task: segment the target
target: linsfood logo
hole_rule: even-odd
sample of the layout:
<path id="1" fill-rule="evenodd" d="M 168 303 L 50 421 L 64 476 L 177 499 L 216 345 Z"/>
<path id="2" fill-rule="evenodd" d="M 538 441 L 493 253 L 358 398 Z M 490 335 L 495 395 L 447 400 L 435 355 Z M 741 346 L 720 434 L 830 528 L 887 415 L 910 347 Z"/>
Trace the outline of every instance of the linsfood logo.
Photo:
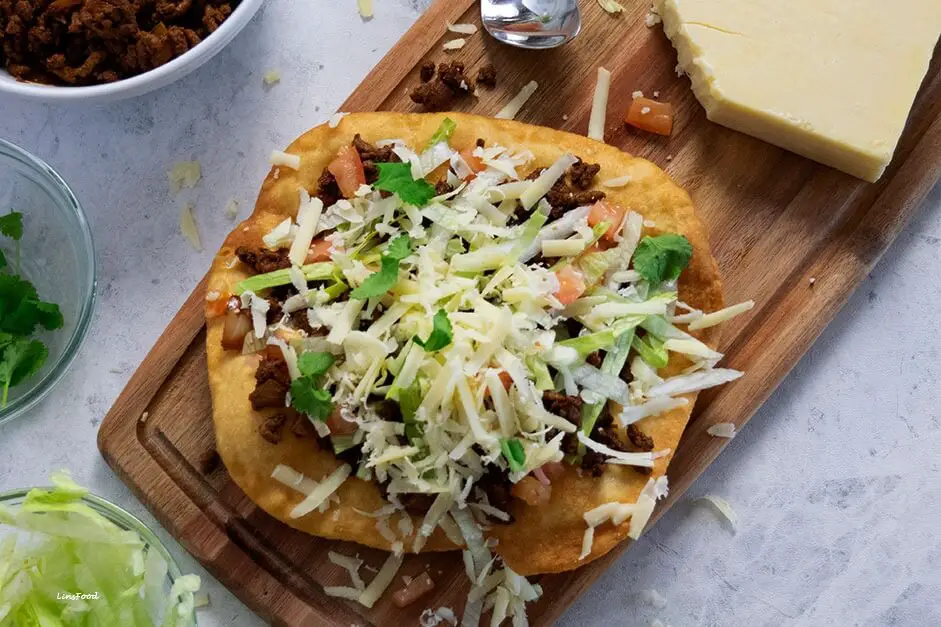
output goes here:
<path id="1" fill-rule="evenodd" d="M 59 592 L 57 594 L 57 600 L 75 601 L 84 600 L 96 600 L 100 599 L 100 593 L 96 591 L 91 593 L 81 593 Z"/>

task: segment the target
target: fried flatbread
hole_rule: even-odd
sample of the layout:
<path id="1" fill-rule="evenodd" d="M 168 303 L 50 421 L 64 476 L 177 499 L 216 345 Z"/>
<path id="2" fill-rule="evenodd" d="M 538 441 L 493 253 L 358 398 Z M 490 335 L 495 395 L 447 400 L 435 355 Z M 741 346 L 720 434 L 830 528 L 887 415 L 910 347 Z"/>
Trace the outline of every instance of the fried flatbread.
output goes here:
<path id="1" fill-rule="evenodd" d="M 253 411 L 248 396 L 255 386 L 254 374 L 260 358 L 221 348 L 223 319 L 208 319 L 207 348 L 209 376 L 218 451 L 231 477 L 258 506 L 288 525 L 317 536 L 352 541 L 387 550 L 392 546 L 377 527 L 377 520 L 359 513 L 376 511 L 385 503 L 376 484 L 350 477 L 338 490 L 339 501 L 322 514 L 315 511 L 299 519 L 290 519 L 289 512 L 304 496 L 269 477 L 276 464 L 285 464 L 318 481 L 341 464 L 330 450 L 320 450 L 314 437 L 298 437 L 288 428 L 281 443 L 271 444 L 258 433 L 261 423 L 276 410 Z M 608 145 L 577 135 L 515 122 L 448 112 L 458 126 L 449 143 L 456 148 L 472 147 L 478 138 L 518 151 L 529 150 L 534 156 L 533 167 L 546 167 L 566 152 L 602 166 L 596 184 L 612 201 L 639 213 L 659 231 L 684 234 L 693 245 L 693 258 L 679 280 L 679 300 L 704 311 L 714 311 L 724 306 L 718 268 L 710 253 L 707 235 L 687 194 L 656 166 Z M 524 575 L 564 571 L 578 567 L 607 553 L 627 536 L 628 523 L 615 528 L 610 522 L 596 528 L 592 553 L 579 561 L 585 524 L 583 512 L 610 501 L 633 503 L 649 478 L 664 475 L 673 454 L 657 459 L 651 475 L 630 467 L 609 465 L 600 479 L 566 465 L 566 475 L 553 482 L 551 502 L 536 508 L 515 500 L 512 508 L 513 524 L 493 524 L 487 533 L 500 541 L 495 548 L 512 570 Z M 394 137 L 415 148 L 424 145 L 446 115 L 440 114 L 363 113 L 348 115 L 334 128 L 321 124 L 295 140 L 286 151 L 301 156 L 301 169 L 273 168 L 264 181 L 253 214 L 231 233 L 214 259 L 208 281 L 209 292 L 231 293 L 236 283 L 250 275 L 235 259 L 234 252 L 239 245 L 260 246 L 262 237 L 286 217 L 297 214 L 299 186 L 315 194 L 319 176 L 341 147 L 349 145 L 356 132 L 371 143 Z M 692 410 L 696 394 L 690 394 L 688 406 L 641 420 L 638 426 L 655 440 L 657 450 L 675 450 Z M 456 549 L 439 528 L 424 547 L 425 552 Z M 624 187 L 602 188 L 599 182 L 628 175 L 632 180 Z M 696 335 L 714 348 L 719 332 L 712 327 Z M 671 354 L 670 375 L 688 365 Z M 418 529 L 421 517 L 413 517 L 413 528 Z M 389 524 L 397 530 L 399 513 Z"/>

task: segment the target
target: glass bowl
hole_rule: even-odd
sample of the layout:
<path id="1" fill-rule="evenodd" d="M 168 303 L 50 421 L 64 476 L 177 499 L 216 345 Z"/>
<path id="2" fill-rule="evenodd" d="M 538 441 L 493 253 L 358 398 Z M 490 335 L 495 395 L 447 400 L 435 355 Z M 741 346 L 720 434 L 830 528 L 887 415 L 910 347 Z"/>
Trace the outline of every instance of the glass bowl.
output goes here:
<path id="1" fill-rule="evenodd" d="M 180 568 L 166 547 L 153 532 L 139 519 L 119 506 L 98 496 L 87 494 L 80 500 L 88 506 L 123 530 L 136 532 L 145 543 L 148 551 L 154 550 L 163 558 L 167 565 L 167 575 L 164 589 L 164 593 L 169 593 L 170 588 L 177 579 L 182 576 Z M 24 488 L 0 493 L 0 504 L 11 508 L 15 508 L 21 505 L 31 488 Z M 159 625 L 161 617 L 151 617 L 155 625 Z M 194 612 L 190 623 L 195 627 L 197 623 Z M 49 490 L 54 489 L 49 486 L 43 486 L 39 489 Z M 0 525 L 0 540 L 3 536 L 3 527 Z"/>
<path id="2" fill-rule="evenodd" d="M 0 424 L 19 416 L 39 402 L 62 376 L 72 361 L 89 328 L 95 297 L 96 274 L 94 249 L 90 229 L 78 200 L 63 180 L 49 165 L 18 147 L 0 138 L 0 213 L 4 214 L 14 209 L 24 214 L 24 233 L 19 245 L 19 274 L 34 284 L 41 299 L 58 304 L 64 317 L 64 327 L 54 331 L 38 330 L 33 336 L 47 344 L 49 354 L 42 368 L 31 377 L 10 388 L 6 408 L 0 408 Z M 17 242 L 0 235 L 0 248 L 14 272 L 17 256 Z"/>

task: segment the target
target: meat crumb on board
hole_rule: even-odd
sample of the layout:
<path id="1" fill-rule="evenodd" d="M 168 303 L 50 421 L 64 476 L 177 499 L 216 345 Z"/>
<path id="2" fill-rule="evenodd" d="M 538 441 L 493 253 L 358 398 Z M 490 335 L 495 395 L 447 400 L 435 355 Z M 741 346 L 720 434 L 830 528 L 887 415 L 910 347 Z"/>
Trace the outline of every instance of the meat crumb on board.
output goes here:
<path id="1" fill-rule="evenodd" d="M 420 85 L 410 91 L 409 96 L 412 101 L 423 106 L 425 110 L 432 111 L 446 110 L 450 108 L 454 100 L 476 93 L 478 84 L 491 89 L 496 86 L 497 76 L 495 67 L 491 64 L 486 64 L 478 70 L 476 79 L 469 78 L 464 63 L 457 61 L 452 61 L 435 66 L 433 62 L 425 61 L 419 70 Z"/>

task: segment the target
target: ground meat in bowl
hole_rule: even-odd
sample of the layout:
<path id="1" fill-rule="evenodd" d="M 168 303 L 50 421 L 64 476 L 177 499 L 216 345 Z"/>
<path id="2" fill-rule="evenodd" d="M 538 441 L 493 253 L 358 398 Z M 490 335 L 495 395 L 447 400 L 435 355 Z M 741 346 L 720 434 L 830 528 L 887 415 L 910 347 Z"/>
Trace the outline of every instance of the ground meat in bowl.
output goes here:
<path id="1" fill-rule="evenodd" d="M 187 52 L 219 27 L 232 14 L 238 0 L 0 0 L 0 64 L 17 80 L 65 86 L 83 86 L 113 82 L 149 71 Z"/>

